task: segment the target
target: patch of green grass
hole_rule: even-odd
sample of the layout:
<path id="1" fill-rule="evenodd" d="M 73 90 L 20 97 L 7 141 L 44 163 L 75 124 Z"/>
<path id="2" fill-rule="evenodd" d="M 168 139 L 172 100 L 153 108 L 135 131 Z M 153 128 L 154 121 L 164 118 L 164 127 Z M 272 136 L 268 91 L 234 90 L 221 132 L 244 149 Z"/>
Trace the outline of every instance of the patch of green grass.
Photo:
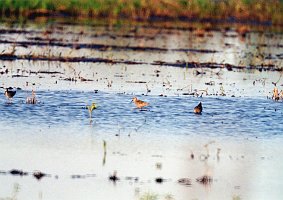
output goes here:
<path id="1" fill-rule="evenodd" d="M 137 19 L 142 19 L 147 20 L 153 17 L 176 18 L 182 17 L 193 18 L 228 19 L 231 17 L 241 20 L 267 21 L 271 21 L 276 24 L 283 24 L 283 0 L 231 0 L 227 1 L 211 0 L 127 0 L 0 0 L 0 15 L 11 15 L 27 17 L 35 13 L 38 15 L 43 14 L 63 14 L 77 17 L 84 17 L 88 18 L 97 17 L 118 18 Z"/>

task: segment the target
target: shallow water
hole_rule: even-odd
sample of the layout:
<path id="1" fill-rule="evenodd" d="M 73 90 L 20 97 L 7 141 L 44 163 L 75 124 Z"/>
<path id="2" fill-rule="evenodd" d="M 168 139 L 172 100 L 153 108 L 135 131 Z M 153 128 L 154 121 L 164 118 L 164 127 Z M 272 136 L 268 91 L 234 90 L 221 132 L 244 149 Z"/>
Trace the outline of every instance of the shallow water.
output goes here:
<path id="1" fill-rule="evenodd" d="M 136 109 L 134 105 L 131 101 L 133 95 L 107 93 L 101 92 L 61 91 L 38 91 L 36 94 L 40 102 L 37 105 L 25 104 L 25 99 L 29 91 L 18 91 L 12 103 L 8 103 L 3 97 L 1 100 L 1 122 L 4 128 L 7 123 L 9 128 L 34 129 L 40 125 L 40 128 L 60 127 L 77 126 L 78 130 L 86 126 L 90 125 L 100 133 L 109 132 L 115 134 L 119 130 L 124 133 L 129 133 L 136 129 L 142 132 L 153 132 L 153 134 L 158 134 L 166 132 L 166 134 L 191 135 L 215 136 L 248 137 L 271 137 L 283 134 L 283 128 L 280 122 L 283 111 L 281 102 L 276 103 L 269 99 L 264 98 L 214 97 L 203 97 L 203 98 L 180 96 L 169 96 L 165 97 L 155 96 L 136 96 L 150 103 L 150 106 L 142 110 Z M 98 107 L 94 112 L 91 124 L 88 118 L 89 114 L 86 106 L 93 102 L 97 103 Z M 202 115 L 195 115 L 192 110 L 200 101 L 203 103 L 204 111 Z"/>
<path id="2" fill-rule="evenodd" d="M 1 56 L 0 83 L 2 87 L 18 87 L 17 92 L 11 103 L 2 95 L 0 101 L 0 199 L 138 199 L 214 199 L 280 199 L 282 195 L 283 160 L 280 155 L 282 151 L 283 133 L 282 119 L 283 113 L 282 101 L 276 102 L 270 99 L 274 86 L 272 82 L 277 82 L 277 87 L 282 90 L 282 33 L 254 30 L 249 32 L 246 37 L 240 36 L 233 27 L 225 32 L 222 26 L 205 33 L 205 37 L 198 37 L 195 33 L 196 29 L 162 28 L 152 25 L 143 25 L 119 27 L 90 25 L 86 26 L 56 23 L 51 23 L 41 27 L 32 24 L 7 26 L 3 24 L 0 32 L 2 40 L 0 47 L 1 54 L 17 49 L 12 57 Z M 182 60 L 189 62 L 215 62 L 218 67 L 175 67 Z M 151 104 L 143 110 L 136 109 L 131 100 L 134 96 Z M 31 90 L 35 90 L 38 103 L 34 105 L 24 103 L 31 94 Z M 194 115 L 193 108 L 200 102 L 204 103 L 202 115 Z M 205 185 L 195 180 L 204 175 L 210 176 L 213 181 Z M 86 106 L 97 102 L 98 108 L 94 110 L 90 119 Z M 37 180 L 32 174 L 35 169 L 49 175 Z M 12 169 L 22 170 L 29 173 L 23 176 L 17 176 L 10 173 Z M 177 182 L 182 178 L 189 178 L 192 184 L 186 186 Z M 80 57 L 81 61 L 71 62 L 59 58 L 66 57 Z M 86 58 L 96 58 L 109 59 L 102 62 L 86 62 Z M 115 171 L 120 179 L 116 183 L 108 179 Z M 269 65 L 273 68 L 258 68 L 251 65 Z M 225 67 L 223 63 L 235 65 L 233 68 Z M 44 56 L 34 59 L 30 54 Z M 155 180 L 161 177 L 162 184 Z M 158 64 L 160 60 L 167 65 Z"/>
<path id="3" fill-rule="evenodd" d="M 35 169 L 52 175 L 37 182 L 31 175 L 22 177 L 11 177 L 11 175 L 1 175 L 1 197 L 9 197 L 14 184 L 19 184 L 20 188 L 16 196 L 20 199 L 28 199 L 32 197 L 42 199 L 74 199 L 79 198 L 90 199 L 94 197 L 106 199 L 140 199 L 148 192 L 159 195 L 159 199 L 163 199 L 169 194 L 176 199 L 201 198 L 212 199 L 223 198 L 228 199 L 237 194 L 245 199 L 261 199 L 280 196 L 281 176 L 282 160 L 280 156 L 283 128 L 281 124 L 282 112 L 282 103 L 275 103 L 270 99 L 256 98 L 206 97 L 202 98 L 169 96 L 170 97 L 150 96 L 137 96 L 142 99 L 150 102 L 150 106 L 144 110 L 135 109 L 131 101 L 132 95 L 98 92 L 58 91 L 37 91 L 37 97 L 41 103 L 34 105 L 24 104 L 27 91 L 18 91 L 11 105 L 1 98 L 1 138 L 0 142 L 1 154 L 0 170 L 7 171 L 14 169 L 21 169 L 32 173 Z M 210 185 L 204 186 L 194 180 L 203 175 L 211 175 L 215 181 Z M 89 119 L 88 110 L 84 107 L 94 101 L 98 104 L 98 108 L 94 110 L 92 120 Z M 199 101 L 203 101 L 204 111 L 202 115 L 193 114 L 192 109 Z M 121 180 L 114 184 L 107 179 L 116 169 Z M 177 183 L 180 178 L 190 178 L 193 186 L 187 187 Z M 165 178 L 165 183 L 159 184 L 154 182 L 157 177 Z M 104 155 L 103 141 L 107 142 L 107 154 Z M 218 158 L 216 152 L 217 147 L 222 149 Z M 126 177 L 138 177 L 137 181 L 127 179 Z M 161 163 L 161 169 L 155 167 L 156 163 Z M 63 188 L 77 188 L 67 192 Z M 80 175 L 80 178 L 72 178 L 72 175 Z M 196 158 L 189 158 L 192 152 Z M 206 160 L 207 150 L 210 155 Z M 260 187 L 268 187 L 262 191 Z M 242 173 L 247 175 L 238 177 Z M 208 148 L 203 147 L 209 143 Z"/>

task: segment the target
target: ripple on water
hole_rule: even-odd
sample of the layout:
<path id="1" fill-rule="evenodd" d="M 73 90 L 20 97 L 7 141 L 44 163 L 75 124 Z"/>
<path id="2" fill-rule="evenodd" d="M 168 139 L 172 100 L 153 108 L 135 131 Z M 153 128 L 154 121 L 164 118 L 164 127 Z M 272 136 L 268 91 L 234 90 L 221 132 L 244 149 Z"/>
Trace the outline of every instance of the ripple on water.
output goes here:
<path id="1" fill-rule="evenodd" d="M 246 136 L 265 137 L 283 134 L 283 127 L 281 126 L 282 112 L 282 104 L 263 98 L 213 98 L 209 97 L 205 98 L 183 97 L 174 96 L 170 97 L 148 96 L 143 96 L 137 97 L 151 103 L 146 111 L 142 111 L 135 109 L 134 105 L 131 101 L 132 96 L 128 95 L 120 95 L 109 93 L 102 93 L 70 91 L 59 91 L 55 92 L 45 91 L 38 91 L 37 95 L 41 103 L 34 105 L 24 103 L 25 97 L 23 92 L 18 92 L 12 104 L 7 104 L 6 100 L 1 99 L 1 114 L 0 118 L 1 124 L 20 130 L 24 128 L 39 127 L 60 126 L 67 129 L 69 125 L 80 127 L 84 127 L 89 124 L 89 115 L 85 106 L 93 102 L 97 102 L 98 108 L 93 113 L 93 120 L 101 132 L 116 132 L 120 129 L 127 130 L 137 130 L 141 132 L 177 134 L 197 134 L 211 136 Z M 195 115 L 192 111 L 194 107 L 199 101 L 203 102 L 204 111 L 202 115 Z"/>

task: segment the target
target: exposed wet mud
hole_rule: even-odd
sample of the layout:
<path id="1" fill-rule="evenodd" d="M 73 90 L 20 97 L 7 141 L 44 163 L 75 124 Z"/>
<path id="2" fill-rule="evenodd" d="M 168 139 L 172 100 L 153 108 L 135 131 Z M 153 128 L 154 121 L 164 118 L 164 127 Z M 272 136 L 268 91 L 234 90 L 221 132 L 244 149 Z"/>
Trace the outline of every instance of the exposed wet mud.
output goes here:
<path id="1" fill-rule="evenodd" d="M 243 69 L 256 69 L 259 71 L 283 71 L 283 69 L 281 66 L 277 66 L 273 64 L 252 65 L 246 66 L 239 66 L 222 63 L 213 63 L 209 62 L 207 63 L 187 62 L 181 61 L 173 62 L 155 61 L 152 63 L 148 63 L 135 61 L 125 60 L 120 60 L 100 58 L 70 57 L 64 57 L 44 56 L 40 56 L 26 55 L 20 56 L 8 54 L 0 54 L 0 60 L 7 61 L 23 60 L 32 61 L 37 61 L 60 62 L 68 62 L 72 63 L 75 62 L 80 63 L 78 62 L 87 63 L 99 63 L 116 64 L 139 65 L 143 65 L 148 64 L 146 65 L 165 66 L 177 67 L 188 68 L 206 68 L 210 69 L 225 68 L 230 71 L 234 70 Z M 39 73 L 55 74 L 58 72 L 36 72 Z M 18 75 L 14 75 L 14 77 L 23 77 Z"/>
<path id="2" fill-rule="evenodd" d="M 140 62 L 131 61 L 117 60 L 101 58 L 92 58 L 72 57 L 65 57 L 39 56 L 34 56 L 30 55 L 24 56 L 20 56 L 7 54 L 3 54 L 1 55 L 0 56 L 0 60 L 13 61 L 18 60 L 37 61 L 61 62 L 76 62 L 95 63 L 99 63 L 118 64 L 126 64 L 130 65 L 137 64 L 144 64 L 146 63 Z M 49 73 L 51 72 L 46 72 Z"/>
<path id="3" fill-rule="evenodd" d="M 3 36 L 0 42 L 5 46 L 10 47 L 3 49 L 0 55 L 0 60 L 5 61 L 15 61 L 19 60 L 34 61 L 62 62 L 71 63 L 76 62 L 93 63 L 120 64 L 132 65 L 147 64 L 159 66 L 167 66 L 195 68 L 226 68 L 229 70 L 245 68 L 247 69 L 270 70 L 282 71 L 282 54 L 279 50 L 283 48 L 282 39 L 282 35 L 278 33 L 271 34 L 262 30 L 260 31 L 254 31 L 245 26 L 234 29 L 214 27 L 210 25 L 202 27 L 184 27 L 145 25 L 119 27 L 112 27 L 100 25 L 83 27 L 76 25 L 72 30 L 65 24 L 58 23 L 44 29 L 32 29 L 30 28 L 12 29 L 1 27 L 0 34 Z M 81 50 L 89 52 L 81 56 L 77 55 Z M 235 52 L 236 59 L 231 58 L 231 51 Z M 92 51 L 100 52 L 99 56 L 94 56 Z M 164 59 L 157 58 L 155 55 L 164 55 Z M 171 58 L 170 54 L 174 55 L 175 59 Z M 250 48 L 245 48 L 245 45 Z"/>
<path id="4" fill-rule="evenodd" d="M 207 53 L 215 53 L 219 51 L 215 50 L 196 49 L 182 48 L 174 48 L 170 49 L 164 48 L 150 47 L 130 46 L 126 46 L 108 45 L 98 44 L 78 43 L 66 43 L 56 42 L 53 40 L 49 40 L 49 42 L 45 42 L 41 40 L 36 42 L 28 41 L 16 41 L 0 40 L 0 43 L 5 44 L 11 44 L 21 46 L 27 48 L 30 46 L 47 46 L 60 47 L 64 47 L 78 49 L 93 49 L 101 51 L 105 51 L 109 50 L 114 51 L 125 51 L 123 50 L 139 51 L 152 52 L 150 51 L 165 52 L 171 51 L 182 52 L 188 52 Z"/>

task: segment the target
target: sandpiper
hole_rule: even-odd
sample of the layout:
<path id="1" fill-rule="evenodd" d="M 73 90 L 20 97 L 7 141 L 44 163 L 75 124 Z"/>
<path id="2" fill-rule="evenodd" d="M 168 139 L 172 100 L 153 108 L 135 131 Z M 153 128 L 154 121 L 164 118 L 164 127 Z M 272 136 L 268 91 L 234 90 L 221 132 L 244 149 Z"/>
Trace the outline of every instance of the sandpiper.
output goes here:
<path id="1" fill-rule="evenodd" d="M 200 102 L 194 109 L 194 113 L 199 114 L 201 114 L 202 110 L 202 103 Z"/>
<path id="2" fill-rule="evenodd" d="M 37 102 L 36 95 L 33 89 L 32 92 L 32 96 L 28 97 L 27 96 L 26 103 L 29 104 L 36 104 Z"/>
<path id="3" fill-rule="evenodd" d="M 132 100 L 132 102 L 134 102 L 137 108 L 141 109 L 142 108 L 149 105 L 149 103 L 141 100 L 138 100 L 137 97 L 134 97 Z"/>
<path id="4" fill-rule="evenodd" d="M 276 86 L 273 90 L 273 94 L 272 99 L 274 99 L 276 101 L 280 100 L 279 99 L 279 92 Z"/>
<path id="5" fill-rule="evenodd" d="M 16 92 L 17 91 L 9 90 L 9 88 L 6 88 L 6 89 L 5 93 L 4 93 L 6 97 L 10 100 L 15 96 Z"/>

